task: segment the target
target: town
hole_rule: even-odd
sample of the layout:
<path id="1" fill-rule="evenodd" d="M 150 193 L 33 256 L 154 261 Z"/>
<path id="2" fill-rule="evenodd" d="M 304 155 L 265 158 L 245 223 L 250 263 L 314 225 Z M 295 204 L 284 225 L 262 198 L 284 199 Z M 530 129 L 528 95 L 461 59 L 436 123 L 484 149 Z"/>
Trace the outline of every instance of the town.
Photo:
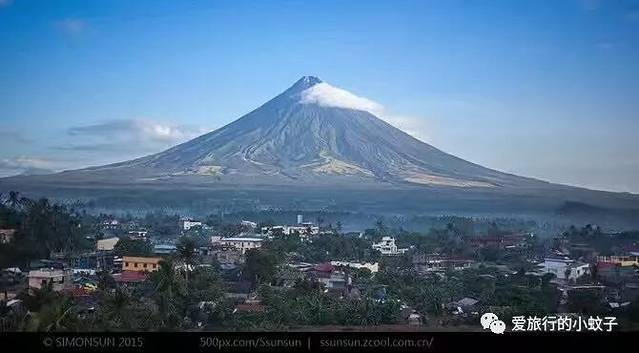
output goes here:
<path id="1" fill-rule="evenodd" d="M 0 198 L 0 265 L 1 269 L 0 331 L 63 331 L 250 330 L 346 330 L 350 328 L 404 331 L 409 330 L 482 330 L 477 321 L 483 312 L 492 312 L 507 320 L 521 315 L 615 315 L 620 330 L 635 330 L 639 324 L 639 232 L 610 232 L 595 225 L 571 226 L 551 236 L 541 236 L 530 230 L 492 228 L 474 235 L 454 220 L 460 219 L 467 223 L 473 219 L 455 218 L 443 228 L 432 228 L 421 233 L 388 227 L 381 218 L 367 229 L 343 232 L 341 224 L 327 224 L 321 219 L 307 220 L 303 211 L 286 224 L 250 219 L 228 224 L 218 217 L 197 218 L 154 213 L 139 217 L 89 214 L 78 205 L 53 203 L 46 199 L 30 200 L 13 191 Z"/>

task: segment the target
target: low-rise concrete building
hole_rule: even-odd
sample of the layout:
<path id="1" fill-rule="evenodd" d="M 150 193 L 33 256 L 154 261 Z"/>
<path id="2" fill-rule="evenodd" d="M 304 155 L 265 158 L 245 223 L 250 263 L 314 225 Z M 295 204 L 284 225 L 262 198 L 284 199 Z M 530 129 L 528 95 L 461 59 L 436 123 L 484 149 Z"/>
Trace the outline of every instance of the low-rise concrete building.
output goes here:
<path id="1" fill-rule="evenodd" d="M 102 239 L 97 241 L 96 248 L 99 251 L 112 251 L 117 243 L 119 242 L 119 238 L 117 237 L 109 237 L 111 238 Z"/>
<path id="2" fill-rule="evenodd" d="M 188 218 L 184 218 L 180 220 L 181 226 L 184 231 L 187 231 L 194 227 L 198 227 L 202 226 L 202 222 L 193 220 L 194 219 Z"/>
<path id="3" fill-rule="evenodd" d="M 254 237 L 231 237 L 229 238 L 224 238 L 220 239 L 219 244 L 223 246 L 231 246 L 239 249 L 242 254 L 246 253 L 247 250 L 259 248 L 261 247 L 263 240 L 262 238 Z"/>
<path id="4" fill-rule="evenodd" d="M 558 280 L 575 280 L 583 276 L 590 274 L 590 265 L 588 264 L 575 261 L 566 257 L 546 257 L 543 263 L 539 264 L 540 267 L 539 272 L 543 274 L 549 273 L 555 275 Z"/>
<path id="5" fill-rule="evenodd" d="M 42 269 L 33 270 L 28 273 L 28 284 L 30 288 L 40 289 L 51 283 L 53 291 L 61 291 L 69 288 L 73 286 L 72 278 L 72 274 L 71 270 L 50 268 L 40 268 Z"/>
<path id="6" fill-rule="evenodd" d="M 372 248 L 378 251 L 383 255 L 388 256 L 400 255 L 405 253 L 409 249 L 403 248 L 398 248 L 395 242 L 395 238 L 388 236 L 383 236 L 380 242 L 373 243 Z"/>
<path id="7" fill-rule="evenodd" d="M 458 257 L 445 256 L 438 254 L 430 254 L 418 253 L 413 256 L 413 265 L 416 271 L 421 273 L 430 272 L 440 272 L 450 270 L 463 270 L 471 267 L 474 262 L 472 260 Z"/>
<path id="8" fill-rule="evenodd" d="M 377 273 L 379 270 L 379 263 L 361 263 L 357 262 L 339 261 L 330 261 L 331 265 L 337 267 L 346 267 L 358 269 L 367 269 L 373 273 Z"/>

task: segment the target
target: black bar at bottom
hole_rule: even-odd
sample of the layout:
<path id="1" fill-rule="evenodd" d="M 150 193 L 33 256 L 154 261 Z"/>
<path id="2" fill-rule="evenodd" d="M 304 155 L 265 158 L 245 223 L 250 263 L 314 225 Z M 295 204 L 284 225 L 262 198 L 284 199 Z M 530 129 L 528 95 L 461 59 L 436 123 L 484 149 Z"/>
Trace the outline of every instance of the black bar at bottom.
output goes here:
<path id="1" fill-rule="evenodd" d="M 183 353 L 190 352 L 329 352 L 349 351 L 354 352 L 477 352 L 481 351 L 500 352 L 544 352 L 548 351 L 601 350 L 609 351 L 633 346 L 638 336 L 637 332 L 585 333 L 510 334 L 434 332 L 388 333 L 371 332 L 349 333 L 252 332 L 248 333 L 234 332 L 215 332 L 197 333 L 193 332 L 113 333 L 33 333 L 0 333 L 0 346 L 3 352 L 70 352 L 83 351 L 106 352 L 158 352 L 162 351 Z"/>

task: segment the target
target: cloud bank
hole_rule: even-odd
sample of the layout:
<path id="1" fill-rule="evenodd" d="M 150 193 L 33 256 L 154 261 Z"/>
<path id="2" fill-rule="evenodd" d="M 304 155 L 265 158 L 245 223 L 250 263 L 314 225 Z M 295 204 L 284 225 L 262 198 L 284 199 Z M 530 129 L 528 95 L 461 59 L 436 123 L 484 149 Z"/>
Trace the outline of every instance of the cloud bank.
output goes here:
<path id="1" fill-rule="evenodd" d="M 60 147 L 58 149 L 84 151 L 115 151 L 146 152 L 168 147 L 195 137 L 205 132 L 203 129 L 148 119 L 122 119 L 107 121 L 90 125 L 69 128 L 66 133 L 74 138 L 73 143 Z"/>

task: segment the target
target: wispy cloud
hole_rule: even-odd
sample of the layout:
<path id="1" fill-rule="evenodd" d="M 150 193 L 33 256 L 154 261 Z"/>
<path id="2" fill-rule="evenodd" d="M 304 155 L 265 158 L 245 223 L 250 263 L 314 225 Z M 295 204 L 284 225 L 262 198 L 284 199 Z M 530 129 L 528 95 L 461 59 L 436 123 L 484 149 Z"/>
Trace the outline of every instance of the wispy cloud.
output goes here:
<path id="1" fill-rule="evenodd" d="M 81 35 L 86 31 L 87 27 L 87 23 L 85 20 L 77 18 L 69 18 L 55 22 L 55 25 L 61 32 L 70 37 L 77 37 Z"/>
<path id="2" fill-rule="evenodd" d="M 0 0 L 0 7 L 5 7 L 11 5 L 13 2 L 13 0 Z"/>
<path id="3" fill-rule="evenodd" d="M 16 156 L 18 157 L 4 158 L 0 158 L 0 176 L 7 176 L 19 174 L 42 174 L 51 173 L 56 170 L 56 162 L 45 158 L 24 156 Z"/>
<path id="4" fill-rule="evenodd" d="M 315 104 L 326 107 L 333 107 L 366 111 L 384 120 L 390 124 L 419 139 L 426 141 L 428 140 L 427 122 L 422 118 L 396 114 L 390 111 L 381 104 L 370 99 L 356 95 L 346 90 L 322 82 L 311 87 L 302 92 L 300 98 L 300 103 L 305 104 Z"/>
<path id="5" fill-rule="evenodd" d="M 72 127 L 67 130 L 68 135 L 73 137 L 74 141 L 67 145 L 58 147 L 58 149 L 81 151 L 116 151 L 145 152 L 154 151 L 183 142 L 206 132 L 204 129 L 147 119 L 122 119 L 120 120 L 112 120 L 85 126 Z"/>

